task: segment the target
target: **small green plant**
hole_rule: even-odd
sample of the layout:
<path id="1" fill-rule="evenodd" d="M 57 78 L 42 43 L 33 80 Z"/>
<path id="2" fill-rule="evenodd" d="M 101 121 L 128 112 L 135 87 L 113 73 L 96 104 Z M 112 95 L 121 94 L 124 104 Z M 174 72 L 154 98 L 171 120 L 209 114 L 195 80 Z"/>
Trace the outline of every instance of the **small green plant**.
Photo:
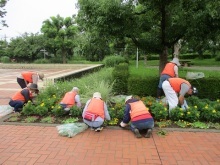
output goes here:
<path id="1" fill-rule="evenodd" d="M 119 121 L 118 118 L 114 118 L 108 122 L 108 125 L 117 125 Z"/>
<path id="2" fill-rule="evenodd" d="M 186 128 L 192 125 L 190 124 L 192 123 L 187 122 L 183 120 L 181 120 L 173 122 L 178 126 L 182 128 Z"/>
<path id="3" fill-rule="evenodd" d="M 23 122 L 27 123 L 31 123 L 36 122 L 39 118 L 39 116 L 29 116 L 23 120 L 25 121 Z"/>
<path id="4" fill-rule="evenodd" d="M 206 129 L 209 128 L 209 125 L 203 122 L 198 122 L 200 121 L 196 122 L 195 122 L 190 125 L 194 128 Z"/>
<path id="5" fill-rule="evenodd" d="M 159 128 L 167 127 L 171 125 L 172 123 L 172 121 L 170 120 L 162 120 L 159 122 L 155 122 L 155 124 L 157 124 Z"/>
<path id="6" fill-rule="evenodd" d="M 79 120 L 76 116 L 76 118 L 69 118 L 62 121 L 63 124 L 74 123 L 78 121 Z"/>
<path id="7" fill-rule="evenodd" d="M 157 131 L 157 135 L 160 136 L 165 136 L 169 133 L 165 130 L 161 129 Z"/>
<path id="8" fill-rule="evenodd" d="M 56 119 L 52 116 L 48 116 L 43 118 L 42 118 L 40 122 L 43 123 L 49 123 L 50 124 L 55 123 Z"/>
<path id="9" fill-rule="evenodd" d="M 9 119 L 7 119 L 7 121 L 12 122 L 20 121 L 20 118 L 21 114 L 19 113 L 14 113 L 14 115 L 13 113 Z"/>
<path id="10" fill-rule="evenodd" d="M 209 128 L 214 128 L 219 130 L 220 128 L 220 123 L 214 123 L 211 122 L 207 123 L 207 124 Z"/>

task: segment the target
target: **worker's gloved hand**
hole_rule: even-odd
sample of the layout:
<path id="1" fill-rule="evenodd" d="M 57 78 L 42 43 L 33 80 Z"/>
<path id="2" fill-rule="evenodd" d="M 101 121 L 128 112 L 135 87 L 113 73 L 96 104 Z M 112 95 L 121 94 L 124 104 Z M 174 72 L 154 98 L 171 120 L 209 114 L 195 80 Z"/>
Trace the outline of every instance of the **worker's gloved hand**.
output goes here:
<path id="1" fill-rule="evenodd" d="M 184 100 L 184 104 L 182 105 L 184 105 L 186 109 L 188 109 L 188 105 L 186 101 L 187 100 Z"/>
<path id="2" fill-rule="evenodd" d="M 185 104 L 181 105 L 181 108 L 184 110 L 186 110 L 186 107 L 183 105 Z"/>
<path id="3" fill-rule="evenodd" d="M 120 125 L 118 126 L 123 128 L 127 126 L 127 124 L 125 123 L 123 123 L 123 121 L 119 124 Z"/>

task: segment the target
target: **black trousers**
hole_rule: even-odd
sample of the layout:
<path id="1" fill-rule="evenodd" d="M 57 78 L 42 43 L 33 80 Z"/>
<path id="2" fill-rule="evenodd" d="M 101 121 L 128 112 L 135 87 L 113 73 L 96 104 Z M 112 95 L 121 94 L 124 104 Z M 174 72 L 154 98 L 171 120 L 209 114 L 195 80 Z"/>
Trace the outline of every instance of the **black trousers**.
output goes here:
<path id="1" fill-rule="evenodd" d="M 24 79 L 18 78 L 17 77 L 17 81 L 20 86 L 22 89 L 27 87 L 27 86 Z"/>

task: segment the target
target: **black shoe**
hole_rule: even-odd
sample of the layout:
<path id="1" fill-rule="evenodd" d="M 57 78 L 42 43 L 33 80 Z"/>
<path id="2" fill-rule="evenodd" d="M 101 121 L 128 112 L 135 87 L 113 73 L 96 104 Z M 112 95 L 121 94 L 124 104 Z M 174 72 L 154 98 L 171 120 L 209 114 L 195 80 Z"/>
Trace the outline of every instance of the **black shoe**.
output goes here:
<path id="1" fill-rule="evenodd" d="M 134 133 L 136 137 L 137 138 L 141 138 L 142 136 L 137 128 L 135 130 L 134 128 Z"/>
<path id="2" fill-rule="evenodd" d="M 150 137 L 152 133 L 152 129 L 148 129 L 146 135 L 145 133 L 145 138 L 150 138 Z"/>

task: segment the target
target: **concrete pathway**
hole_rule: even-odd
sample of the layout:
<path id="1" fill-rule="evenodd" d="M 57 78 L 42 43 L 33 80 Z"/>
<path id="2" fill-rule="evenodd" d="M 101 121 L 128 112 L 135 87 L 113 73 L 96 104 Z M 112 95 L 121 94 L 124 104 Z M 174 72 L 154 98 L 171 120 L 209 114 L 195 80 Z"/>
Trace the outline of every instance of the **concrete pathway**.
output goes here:
<path id="1" fill-rule="evenodd" d="M 220 165 L 220 135 L 219 131 L 214 132 L 207 130 L 198 132 L 195 130 L 182 131 L 182 129 L 178 129 L 174 131 L 170 130 L 165 137 L 157 135 L 157 129 L 154 129 L 152 138 L 144 138 L 136 139 L 130 130 L 123 130 L 118 127 L 108 127 L 99 133 L 92 131 L 89 129 L 71 138 L 63 137 L 59 136 L 57 131 L 56 126 L 32 126 L 31 124 L 19 125 L 12 125 L 0 124 L 0 165 L 48 165 L 52 164 L 59 165 L 129 165 L 161 165 Z M 23 70 L 11 69 L 0 69 L 0 103 L 1 107 L 7 105 L 9 98 L 15 92 L 20 89 L 16 82 L 16 76 Z M 42 69 L 47 77 L 52 76 L 58 72 L 62 72 L 62 70 Z"/>

